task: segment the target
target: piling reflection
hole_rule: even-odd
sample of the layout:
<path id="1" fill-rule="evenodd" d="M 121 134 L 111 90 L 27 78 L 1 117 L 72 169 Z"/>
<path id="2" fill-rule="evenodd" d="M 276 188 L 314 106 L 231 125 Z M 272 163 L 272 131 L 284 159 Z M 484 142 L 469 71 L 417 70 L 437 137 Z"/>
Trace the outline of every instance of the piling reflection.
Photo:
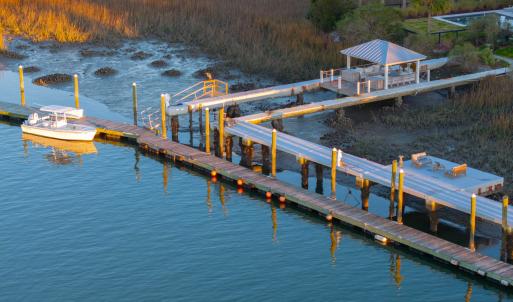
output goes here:
<path id="1" fill-rule="evenodd" d="M 167 163 L 165 161 L 163 164 L 163 171 L 162 175 L 163 179 L 163 187 L 164 193 L 167 193 L 168 189 L 168 180 L 169 168 Z"/>
<path id="2" fill-rule="evenodd" d="M 330 227 L 330 254 L 332 263 L 335 264 L 336 262 L 336 252 L 338 248 L 341 241 L 342 236 L 342 232 L 338 230 L 332 225 Z"/>
<path id="3" fill-rule="evenodd" d="M 207 179 L 207 195 L 206 202 L 208 210 L 208 213 L 212 213 L 212 209 L 211 194 L 211 180 Z"/>
<path id="4" fill-rule="evenodd" d="M 401 274 L 401 258 L 399 254 L 393 254 L 393 252 L 390 256 L 390 272 L 393 279 L 398 289 L 404 279 L 404 278 Z"/>
<path id="5" fill-rule="evenodd" d="M 139 166 L 140 160 L 140 152 L 138 148 L 136 148 L 135 150 L 134 157 L 135 157 L 134 170 L 137 183 L 138 181 L 139 183 L 141 179 L 141 175 Z"/>
<path id="6" fill-rule="evenodd" d="M 220 183 L 219 186 L 219 199 L 223 210 L 224 216 L 227 216 L 227 209 L 225 205 L 225 187 L 223 183 Z"/>
<path id="7" fill-rule="evenodd" d="M 275 206 L 272 203 L 271 206 L 271 214 L 272 222 L 273 234 L 272 239 L 273 237 L 273 242 L 276 242 L 277 240 L 277 226 L 278 228 L 277 219 L 277 214 Z"/>
<path id="8" fill-rule="evenodd" d="M 465 302 L 470 302 L 471 300 L 473 288 L 473 286 L 472 282 L 468 281 L 467 284 L 467 290 L 465 296 Z"/>
<path id="9" fill-rule="evenodd" d="M 25 157 L 28 153 L 28 147 L 27 142 L 31 142 L 34 147 L 50 148 L 52 150 L 44 156 L 50 162 L 57 165 L 81 164 L 82 162 L 81 154 L 93 154 L 98 152 L 93 142 L 68 141 L 49 138 L 33 135 L 22 133 L 22 140 Z"/>

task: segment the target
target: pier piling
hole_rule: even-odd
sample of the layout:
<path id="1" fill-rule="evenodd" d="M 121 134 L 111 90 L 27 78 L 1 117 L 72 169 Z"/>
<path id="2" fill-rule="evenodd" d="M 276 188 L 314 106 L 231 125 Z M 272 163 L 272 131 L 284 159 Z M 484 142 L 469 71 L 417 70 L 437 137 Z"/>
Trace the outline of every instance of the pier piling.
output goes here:
<path id="1" fill-rule="evenodd" d="M 508 221 L 507 216 L 508 212 L 509 198 L 508 196 L 504 196 L 502 202 L 502 229 L 505 233 L 508 229 Z"/>
<path id="2" fill-rule="evenodd" d="M 315 163 L 316 179 L 316 187 L 315 192 L 322 195 L 323 193 L 323 167 L 321 164 Z"/>
<path id="3" fill-rule="evenodd" d="M 402 224 L 403 224 L 403 217 L 402 219 L 403 211 L 403 199 L 404 195 L 403 191 L 404 181 L 404 170 L 400 168 L 399 175 L 398 194 L 397 214 L 397 223 Z"/>
<path id="4" fill-rule="evenodd" d="M 231 162 L 232 160 L 233 139 L 233 136 L 229 135 L 227 135 L 225 139 L 226 158 L 226 160 Z"/>
<path id="5" fill-rule="evenodd" d="M 304 158 L 300 158 L 299 161 L 299 162 L 301 166 L 301 184 L 302 188 L 307 189 L 308 189 L 309 167 L 309 161 Z"/>
<path id="6" fill-rule="evenodd" d="M 76 74 L 74 74 L 74 92 L 75 108 L 80 108 L 79 97 L 79 92 L 78 75 Z"/>
<path id="7" fill-rule="evenodd" d="M 25 97 L 24 78 L 24 74 L 22 65 L 21 64 L 18 68 L 19 72 L 19 78 L 20 94 L 20 98 L 21 106 L 25 106 L 26 102 L 25 101 Z"/>
<path id="8" fill-rule="evenodd" d="M 270 150 L 268 146 L 262 145 L 261 146 L 262 164 L 262 173 L 265 175 L 269 175 L 270 171 Z"/>
<path id="9" fill-rule="evenodd" d="M 369 204 L 370 186 L 370 181 L 367 179 L 363 179 L 361 189 L 361 199 L 362 205 L 361 203 L 362 210 L 368 211 Z"/>
<path id="10" fill-rule="evenodd" d="M 436 202 L 428 200 L 426 200 L 426 208 L 428 212 L 429 219 L 430 225 L 430 232 L 435 233 L 437 233 L 438 227 L 438 220 L 437 207 Z"/>
<path id="11" fill-rule="evenodd" d="M 476 199 L 477 199 L 475 194 L 472 194 L 471 201 L 471 208 L 469 226 L 469 237 L 470 235 L 469 242 L 469 248 L 471 251 L 475 251 L 475 238 L 476 218 Z"/>
<path id="12" fill-rule="evenodd" d="M 218 115 L 218 119 L 219 125 L 218 123 L 219 136 L 218 140 L 219 144 L 218 145 L 220 158 L 224 156 L 224 107 L 220 107 L 219 110 Z"/>
<path id="13" fill-rule="evenodd" d="M 277 133 L 276 129 L 273 129 L 272 132 L 271 154 L 271 176 L 274 177 L 276 176 L 276 153 L 277 147 L 276 149 L 277 139 Z"/>
<path id="14" fill-rule="evenodd" d="M 179 127 L 179 120 L 178 116 L 174 115 L 171 118 L 171 123 L 172 137 L 172 141 L 177 142 L 179 141 L 178 137 Z"/>
<path id="15" fill-rule="evenodd" d="M 331 192 L 332 198 L 336 198 L 336 172 L 337 164 L 338 152 L 336 148 L 333 148 L 332 150 L 332 154 L 331 159 L 332 157 L 331 164 Z"/>
<path id="16" fill-rule="evenodd" d="M 389 215 L 389 219 L 393 220 L 394 215 L 395 201 L 396 181 L 397 167 L 397 160 L 393 160 L 392 165 L 391 183 L 390 186 L 390 196 Z"/>
<path id="17" fill-rule="evenodd" d="M 165 95 L 163 94 L 161 94 L 161 131 L 162 131 L 161 135 L 163 139 L 165 139 L 167 138 L 166 119 L 166 104 Z"/>
<path id="18" fill-rule="evenodd" d="M 206 108 L 205 109 L 205 152 L 209 154 L 210 154 L 210 112 L 208 107 Z"/>
<path id="19" fill-rule="evenodd" d="M 133 108 L 133 123 L 136 127 L 138 125 L 137 112 L 138 111 L 137 106 L 137 86 L 135 82 L 133 83 L 132 84 L 132 90 Z"/>

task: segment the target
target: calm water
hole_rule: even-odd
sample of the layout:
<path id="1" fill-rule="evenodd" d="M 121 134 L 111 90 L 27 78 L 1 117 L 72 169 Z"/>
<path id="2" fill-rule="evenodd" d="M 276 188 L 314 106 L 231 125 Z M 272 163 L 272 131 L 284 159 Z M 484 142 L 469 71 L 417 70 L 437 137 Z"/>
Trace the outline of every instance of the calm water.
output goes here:
<path id="1" fill-rule="evenodd" d="M 289 207 L 282 209 L 259 198 L 237 193 L 235 188 L 221 183 L 209 183 L 209 179 L 188 170 L 178 168 L 141 155 L 134 148 L 100 143 L 80 147 L 85 151 L 98 151 L 91 154 L 80 154 L 41 146 L 45 141 L 22 140 L 19 127 L 0 124 L 1 152 L 0 186 L 2 210 L 0 214 L 1 301 L 99 300 L 113 301 L 186 300 L 303 300 L 342 299 L 350 301 L 409 301 L 413 299 L 421 301 L 464 301 L 470 294 L 473 301 L 498 301 L 512 298 L 494 287 L 410 254 L 380 245 L 358 234 L 342 228 L 329 226 L 321 219 Z M 69 150 L 71 146 L 60 146 Z"/>

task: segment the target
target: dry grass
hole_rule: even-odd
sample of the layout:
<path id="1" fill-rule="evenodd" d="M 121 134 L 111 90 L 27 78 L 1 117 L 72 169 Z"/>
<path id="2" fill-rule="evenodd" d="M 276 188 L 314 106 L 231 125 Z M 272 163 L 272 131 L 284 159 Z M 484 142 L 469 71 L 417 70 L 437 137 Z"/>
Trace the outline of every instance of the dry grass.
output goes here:
<path id="1" fill-rule="evenodd" d="M 336 45 L 324 34 L 317 31 L 305 18 L 310 1 L 306 0 L 150 0 L 33 0 L 29 1 L 17 0 L 2 0 L 0 4 L 0 27 L 4 27 L 14 34 L 24 36 L 36 41 L 53 40 L 61 42 L 112 42 L 120 38 L 155 37 L 168 41 L 185 42 L 198 47 L 209 54 L 219 56 L 246 72 L 270 75 L 278 80 L 296 80 L 316 77 L 320 68 L 340 65 L 342 61 L 336 50 L 342 47 Z"/>

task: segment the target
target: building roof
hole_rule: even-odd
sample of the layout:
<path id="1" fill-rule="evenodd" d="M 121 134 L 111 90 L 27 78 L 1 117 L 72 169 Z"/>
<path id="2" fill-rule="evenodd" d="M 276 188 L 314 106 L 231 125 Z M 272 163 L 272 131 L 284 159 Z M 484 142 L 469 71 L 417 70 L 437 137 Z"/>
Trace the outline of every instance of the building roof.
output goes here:
<path id="1" fill-rule="evenodd" d="M 426 59 L 426 56 L 423 55 L 393 43 L 377 39 L 340 51 L 342 54 L 383 65 L 393 65 Z"/>

